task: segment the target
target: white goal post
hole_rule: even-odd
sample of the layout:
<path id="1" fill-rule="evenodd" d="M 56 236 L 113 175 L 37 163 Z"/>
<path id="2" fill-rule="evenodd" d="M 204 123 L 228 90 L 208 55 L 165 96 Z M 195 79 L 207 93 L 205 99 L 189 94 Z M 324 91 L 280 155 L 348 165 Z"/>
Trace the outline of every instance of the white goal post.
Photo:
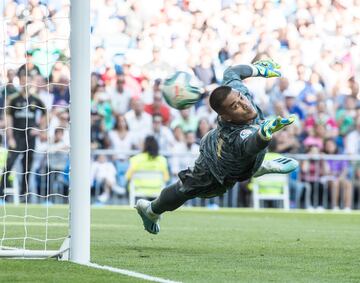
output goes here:
<path id="1" fill-rule="evenodd" d="M 70 183 L 69 197 L 70 214 L 68 218 L 62 217 L 57 217 L 63 219 L 69 219 L 68 225 L 69 235 L 62 238 L 64 240 L 63 244 L 54 250 L 47 249 L 45 243 L 45 248 L 42 250 L 23 248 L 19 248 L 3 245 L 3 241 L 5 236 L 5 221 L 6 223 L 6 232 L 11 229 L 11 221 L 6 222 L 6 206 L 4 204 L 5 215 L 0 216 L 3 220 L 4 226 L 3 238 L 0 244 L 0 257 L 25 258 L 41 258 L 56 257 L 63 260 L 70 260 L 74 262 L 84 264 L 90 262 L 90 127 L 90 108 L 91 104 L 90 87 L 90 1 L 72 0 L 70 4 L 70 46 L 71 62 L 70 69 L 71 71 L 70 86 Z M 24 219 L 24 226 L 26 231 L 27 219 L 29 218 L 27 206 L 32 205 L 27 203 L 27 197 L 26 195 L 25 216 L 20 217 Z M 58 216 L 47 216 L 41 217 L 31 216 L 31 219 L 48 221 L 51 217 L 55 218 Z M 17 240 L 21 239 L 22 235 L 11 238 Z M 2 19 L 2 24 L 5 25 L 6 19 Z M 31 238 L 26 233 L 25 238 Z M 4 42 L 4 55 L 5 53 L 5 40 Z M 46 230 L 46 237 L 48 237 L 48 231 Z M 27 169 L 26 167 L 25 172 L 30 173 Z M 5 5 L 6 0 L 1 4 Z"/>
<path id="2" fill-rule="evenodd" d="M 86 263 L 90 261 L 90 152 L 90 103 L 91 99 L 90 92 L 90 1 L 73 0 L 71 4 L 71 13 L 70 17 L 71 27 L 70 47 L 71 53 L 71 102 L 70 106 L 71 126 L 70 138 L 71 140 L 71 152 L 70 157 L 71 161 L 70 188 L 71 186 L 70 205 L 70 209 L 71 213 L 70 218 L 71 231 L 70 242 L 70 260 L 79 263 Z"/>

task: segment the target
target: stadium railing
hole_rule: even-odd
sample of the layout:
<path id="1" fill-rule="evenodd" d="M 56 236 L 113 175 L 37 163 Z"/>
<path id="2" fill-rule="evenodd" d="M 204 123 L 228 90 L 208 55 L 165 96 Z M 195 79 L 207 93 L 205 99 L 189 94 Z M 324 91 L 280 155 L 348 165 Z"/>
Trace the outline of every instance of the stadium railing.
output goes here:
<path id="1" fill-rule="evenodd" d="M 322 162 L 345 161 L 348 163 L 348 173 L 346 177 L 352 184 L 353 195 L 352 206 L 353 209 L 360 209 L 360 155 L 346 155 L 342 154 L 336 155 L 321 154 L 317 155 L 299 154 L 284 154 L 287 156 L 297 159 L 300 163 L 299 169 L 289 175 L 288 174 L 290 205 L 291 208 L 302 208 L 309 209 L 319 207 L 327 209 L 332 207 L 330 201 L 331 193 L 328 183 L 330 179 L 334 177 L 330 171 L 325 176 L 320 168 Z M 240 189 L 248 190 L 246 185 L 237 183 L 232 190 L 230 190 L 221 197 L 217 197 L 212 199 L 196 199 L 188 201 L 187 205 L 194 206 L 208 206 L 209 208 L 226 207 L 239 207 L 243 201 L 241 198 Z M 116 156 L 120 155 L 130 157 L 140 152 L 135 150 L 125 152 L 120 150 L 92 150 L 93 159 L 99 154 L 108 156 L 112 160 L 116 160 Z M 176 157 L 181 158 L 184 153 L 173 154 L 169 152 L 161 152 L 161 154 L 168 158 Z M 311 171 L 301 170 L 304 162 L 311 162 L 312 166 Z M 341 206 L 343 206 L 343 198 L 341 195 Z M 196 154 L 191 157 L 197 158 Z M 189 153 L 185 154 L 189 157 Z"/>

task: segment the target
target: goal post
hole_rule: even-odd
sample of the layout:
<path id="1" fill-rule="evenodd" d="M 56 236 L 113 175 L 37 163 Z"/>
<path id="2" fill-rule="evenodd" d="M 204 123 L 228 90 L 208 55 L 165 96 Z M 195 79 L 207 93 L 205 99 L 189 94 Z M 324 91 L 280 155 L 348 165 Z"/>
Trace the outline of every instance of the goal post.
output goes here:
<path id="1" fill-rule="evenodd" d="M 57 20 L 65 20 L 67 26 L 70 22 L 70 34 L 66 32 L 66 38 L 48 38 L 47 17 L 43 19 L 46 38 L 43 42 L 31 39 L 26 33 L 27 25 L 27 16 L 22 20 L 24 25 L 25 33 L 24 39 L 19 39 L 20 44 L 24 44 L 24 51 L 32 47 L 33 42 L 44 44 L 44 50 L 49 54 L 49 46 L 56 40 L 67 41 L 66 52 L 70 51 L 70 105 L 58 105 L 54 103 L 50 107 L 58 107 L 65 111 L 70 111 L 69 129 L 62 128 L 70 131 L 70 152 L 66 151 L 70 160 L 69 181 L 69 197 L 64 193 L 58 193 L 50 181 L 52 174 L 66 174 L 55 169 L 50 169 L 49 151 L 37 152 L 46 156 L 47 167 L 45 173 L 34 172 L 27 164 L 22 173 L 13 168 L 1 168 L 0 173 L 4 177 L 4 172 L 13 174 L 17 178 L 28 175 L 46 179 L 46 190 L 45 195 L 33 191 L 32 183 L 23 178 L 26 183 L 26 190 L 20 196 L 25 202 L 20 205 L 8 203 L 7 198 L 13 199 L 20 198 L 18 190 L 12 190 L 0 196 L 0 257 L 19 258 L 43 258 L 56 257 L 63 260 L 68 260 L 78 263 L 85 264 L 90 262 L 90 160 L 91 156 L 90 147 L 90 112 L 91 106 L 90 83 L 90 1 L 70 0 L 70 15 L 61 15 Z M 9 67 L 15 69 L 19 67 L 6 57 L 6 25 L 10 20 L 0 15 L 2 28 L 0 36 L 1 47 L 0 52 L 0 77 L 4 78 Z M 25 66 L 26 81 L 23 86 L 26 90 L 28 86 L 40 87 L 33 81 L 27 81 L 28 72 L 26 63 L 28 59 L 25 55 L 25 61 L 20 62 Z M 52 205 L 52 200 L 60 197 L 65 201 L 69 200 L 69 206 L 56 207 Z M 26 121 L 29 109 L 34 106 L 29 103 L 27 92 L 25 106 L 18 107 L 26 111 Z M 47 54 L 45 61 L 38 64 L 47 67 L 62 60 L 58 59 L 51 63 Z M 66 86 L 62 83 L 51 83 L 48 76 L 47 81 L 47 94 L 50 94 L 50 85 Z M 20 152 L 27 158 L 29 150 L 36 153 L 36 149 L 30 148 L 27 144 L 27 150 Z M 47 113 L 47 128 L 38 131 L 50 132 L 49 114 Z M 5 125 L 3 130 L 6 146 L 6 129 L 15 129 L 12 125 L 8 126 Z M 6 89 L 5 92 L 5 107 L 0 107 L 4 114 L 9 107 L 6 101 Z M 42 205 L 33 205 L 33 198 L 39 199 Z M 6 0 L 0 0 L 1 4 L 5 7 Z M 6 87 L 8 83 L 4 80 L 2 85 Z M 26 124 L 25 132 L 31 128 Z M 15 151 L 9 148 L 8 152 Z M 54 228 L 54 233 L 50 230 Z"/>
<path id="2" fill-rule="evenodd" d="M 70 197 L 70 260 L 79 263 L 85 263 L 90 261 L 90 105 L 91 101 L 90 92 L 90 1 L 73 0 L 71 3 L 70 21 L 71 25 L 70 42 L 71 62 L 71 81 L 70 85 L 71 95 L 70 114 L 71 118 L 70 135 L 71 144 L 70 161 L 71 166 L 70 181 L 71 192 Z"/>

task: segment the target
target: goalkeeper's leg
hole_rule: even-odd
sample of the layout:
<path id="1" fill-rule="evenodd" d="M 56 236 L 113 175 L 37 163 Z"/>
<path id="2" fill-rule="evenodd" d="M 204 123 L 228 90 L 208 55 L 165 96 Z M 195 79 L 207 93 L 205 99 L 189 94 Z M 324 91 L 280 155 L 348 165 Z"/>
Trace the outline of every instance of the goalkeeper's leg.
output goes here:
<path id="1" fill-rule="evenodd" d="M 160 194 L 155 200 L 151 202 L 143 199 L 138 200 L 135 207 L 142 218 L 145 230 L 152 234 L 156 234 L 160 232 L 160 228 L 159 223 L 161 214 L 166 211 L 172 211 L 178 208 L 184 204 L 190 197 L 184 195 L 180 190 L 182 184 L 180 180 L 175 183 L 163 189 Z"/>

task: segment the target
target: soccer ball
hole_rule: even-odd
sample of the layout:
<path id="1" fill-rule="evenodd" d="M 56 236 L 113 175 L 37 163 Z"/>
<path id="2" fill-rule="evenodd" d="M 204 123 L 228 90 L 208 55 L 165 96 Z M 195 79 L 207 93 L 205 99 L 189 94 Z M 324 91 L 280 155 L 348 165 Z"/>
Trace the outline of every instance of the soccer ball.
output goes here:
<path id="1" fill-rule="evenodd" d="M 178 71 L 173 75 L 165 80 L 162 86 L 162 92 L 163 96 L 167 103 L 172 107 L 180 110 L 188 108 L 192 106 L 201 99 L 202 91 L 199 85 L 199 83 L 194 77 L 187 73 L 182 71 Z M 197 84 L 198 86 L 194 85 Z"/>

